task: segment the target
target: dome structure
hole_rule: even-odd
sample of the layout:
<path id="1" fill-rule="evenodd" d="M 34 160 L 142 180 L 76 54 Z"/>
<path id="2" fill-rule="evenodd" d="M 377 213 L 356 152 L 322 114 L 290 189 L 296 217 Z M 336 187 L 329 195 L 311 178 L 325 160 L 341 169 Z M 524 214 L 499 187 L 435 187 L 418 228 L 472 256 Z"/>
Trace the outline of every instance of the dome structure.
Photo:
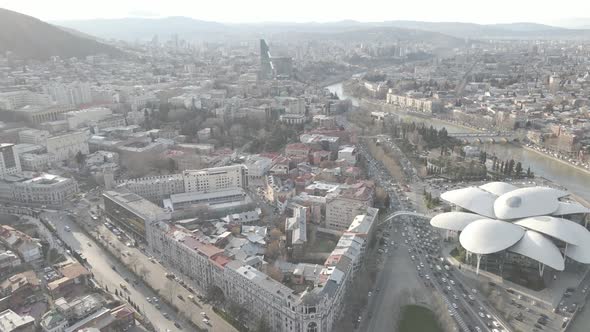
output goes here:
<path id="1" fill-rule="evenodd" d="M 590 232 L 585 225 L 559 217 L 574 214 L 589 214 L 590 209 L 574 202 L 564 202 L 559 200 L 569 194 L 564 191 L 547 187 L 530 187 L 520 188 L 504 182 L 492 182 L 476 187 L 470 187 L 449 191 L 440 195 L 442 199 L 469 212 L 449 212 L 440 214 L 429 220 L 432 226 L 447 230 L 460 232 L 459 242 L 469 253 L 477 255 L 478 269 L 481 255 L 491 254 L 506 251 L 522 255 L 539 262 L 541 274 L 545 265 L 559 271 L 565 269 L 565 257 L 584 264 L 590 264 Z"/>

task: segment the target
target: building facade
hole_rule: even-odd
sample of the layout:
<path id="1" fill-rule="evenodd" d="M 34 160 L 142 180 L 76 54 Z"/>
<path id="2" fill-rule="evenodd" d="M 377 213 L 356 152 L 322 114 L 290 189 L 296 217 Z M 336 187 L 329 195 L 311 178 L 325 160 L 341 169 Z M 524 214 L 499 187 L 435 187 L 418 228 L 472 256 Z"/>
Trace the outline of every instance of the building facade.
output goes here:
<path id="1" fill-rule="evenodd" d="M 184 184 L 184 190 L 187 192 L 197 192 L 202 193 L 219 191 L 237 188 L 245 188 L 247 185 L 247 168 L 243 165 L 231 165 L 233 166 L 228 166 L 196 170 L 186 170 L 183 172 Z"/>
<path id="2" fill-rule="evenodd" d="M 0 144 L 0 178 L 4 178 L 6 176 L 20 173 L 22 169 L 21 168 L 20 160 L 14 144 Z"/>
<path id="3" fill-rule="evenodd" d="M 62 161 L 74 158 L 79 152 L 84 155 L 89 154 L 88 138 L 87 134 L 83 132 L 75 132 L 47 138 L 47 152 L 53 154 L 57 161 Z"/>

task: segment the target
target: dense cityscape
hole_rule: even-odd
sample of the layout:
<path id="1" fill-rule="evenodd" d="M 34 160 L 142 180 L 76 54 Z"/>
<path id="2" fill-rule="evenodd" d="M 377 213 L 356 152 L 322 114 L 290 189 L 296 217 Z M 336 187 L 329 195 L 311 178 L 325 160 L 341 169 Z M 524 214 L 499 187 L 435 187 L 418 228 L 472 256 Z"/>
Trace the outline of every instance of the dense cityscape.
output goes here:
<path id="1" fill-rule="evenodd" d="M 374 24 L 344 21 L 339 23 L 232 25 L 181 18 L 46 22 L 0 8 L 0 39 L 0 332 L 145 331 L 278 331 L 291 332 L 370 331 L 429 332 L 588 331 L 590 312 L 585 305 L 590 283 L 590 31 L 524 23 L 493 25 L 396 21 Z"/>

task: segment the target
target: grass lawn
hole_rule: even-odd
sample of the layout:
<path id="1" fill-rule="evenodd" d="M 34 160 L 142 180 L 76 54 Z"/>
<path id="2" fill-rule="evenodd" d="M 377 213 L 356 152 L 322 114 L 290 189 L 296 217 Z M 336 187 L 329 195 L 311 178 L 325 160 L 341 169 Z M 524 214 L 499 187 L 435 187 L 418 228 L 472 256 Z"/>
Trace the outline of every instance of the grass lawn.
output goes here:
<path id="1" fill-rule="evenodd" d="M 443 331 L 432 311 L 422 306 L 414 305 L 408 305 L 402 308 L 402 315 L 398 327 L 398 332 L 441 332 Z"/>

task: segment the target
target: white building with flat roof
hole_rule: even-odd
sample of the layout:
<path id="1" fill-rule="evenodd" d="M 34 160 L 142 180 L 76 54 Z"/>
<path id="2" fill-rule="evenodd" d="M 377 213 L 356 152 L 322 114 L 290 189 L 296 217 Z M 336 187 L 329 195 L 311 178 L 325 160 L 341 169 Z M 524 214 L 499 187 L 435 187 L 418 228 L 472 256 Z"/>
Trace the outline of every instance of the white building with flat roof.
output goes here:
<path id="1" fill-rule="evenodd" d="M 226 166 L 196 170 L 186 170 L 183 172 L 184 182 L 184 188 L 186 192 L 193 192 L 202 193 L 219 191 L 240 188 L 245 188 L 247 185 L 247 168 L 243 165 L 234 165 L 230 166 Z"/>
<path id="2" fill-rule="evenodd" d="M 83 132 L 74 132 L 52 137 L 47 139 L 47 152 L 53 154 L 58 161 L 62 161 L 74 158 L 77 154 L 79 152 L 86 156 L 89 152 L 88 139 L 89 139 L 87 134 Z"/>
<path id="3" fill-rule="evenodd" d="M 0 181 L 0 199 L 6 202 L 11 202 L 17 204 L 32 206 L 43 206 L 62 207 L 73 199 L 78 190 L 78 186 L 75 180 L 51 174 L 44 173 L 40 174 L 28 172 L 24 172 L 20 174 L 7 176 L 3 181 Z"/>
<path id="4" fill-rule="evenodd" d="M 102 107 L 95 107 L 86 109 L 71 111 L 64 114 L 65 118 L 68 123 L 69 130 L 74 130 L 83 126 L 87 126 L 90 122 L 96 122 L 104 119 L 113 114 L 112 110 Z"/>
<path id="5" fill-rule="evenodd" d="M 24 144 L 33 144 L 37 145 L 46 146 L 46 140 L 52 135 L 48 131 L 44 130 L 30 129 L 26 129 L 18 132 L 18 137 L 19 143 Z"/>

